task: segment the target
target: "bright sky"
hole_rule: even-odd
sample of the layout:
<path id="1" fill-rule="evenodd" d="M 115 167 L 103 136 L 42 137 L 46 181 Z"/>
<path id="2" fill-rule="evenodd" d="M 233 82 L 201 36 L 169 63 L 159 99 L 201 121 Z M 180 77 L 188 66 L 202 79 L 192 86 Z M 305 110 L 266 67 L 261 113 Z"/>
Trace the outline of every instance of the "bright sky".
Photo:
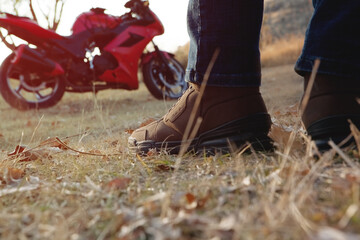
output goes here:
<path id="1" fill-rule="evenodd" d="M 188 0 L 150 0 L 150 8 L 155 12 L 162 22 L 165 28 L 165 34 L 155 38 L 154 40 L 161 49 L 172 52 L 176 50 L 177 47 L 183 45 L 190 40 L 187 34 L 186 23 L 186 15 Z M 64 8 L 63 17 L 58 29 L 58 33 L 62 35 L 71 35 L 71 27 L 77 16 L 84 12 L 89 10 L 93 7 L 99 7 L 107 9 L 106 13 L 119 16 L 126 12 L 126 9 L 123 7 L 127 0 L 67 0 Z M 10 52 L 2 46 L 0 48 L 0 61 L 2 61 Z M 39 2 L 45 1 L 47 0 L 39 0 Z"/>

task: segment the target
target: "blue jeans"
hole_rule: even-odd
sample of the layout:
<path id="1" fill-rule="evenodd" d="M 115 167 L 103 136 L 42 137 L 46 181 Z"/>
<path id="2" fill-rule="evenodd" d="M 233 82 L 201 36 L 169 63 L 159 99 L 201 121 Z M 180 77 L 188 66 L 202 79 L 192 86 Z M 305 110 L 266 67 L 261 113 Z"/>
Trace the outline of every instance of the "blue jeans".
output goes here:
<path id="1" fill-rule="evenodd" d="M 221 50 L 208 80 L 208 85 L 213 86 L 245 87 L 254 86 L 260 86 L 261 80 L 261 69 L 259 47 L 259 38 L 263 12 L 263 0 L 190 0 L 188 10 L 188 30 L 190 38 L 190 47 L 186 77 L 189 82 L 200 84 L 202 81 L 207 68 L 216 49 Z M 312 71 L 313 64 L 315 59 L 321 60 L 318 72 L 324 74 L 351 77 L 358 77 L 360 70 L 360 35 L 357 30 L 360 25 L 360 0 L 313 0 L 314 13 L 306 33 L 303 51 L 296 64 L 295 69 L 299 74 L 304 75 Z"/>

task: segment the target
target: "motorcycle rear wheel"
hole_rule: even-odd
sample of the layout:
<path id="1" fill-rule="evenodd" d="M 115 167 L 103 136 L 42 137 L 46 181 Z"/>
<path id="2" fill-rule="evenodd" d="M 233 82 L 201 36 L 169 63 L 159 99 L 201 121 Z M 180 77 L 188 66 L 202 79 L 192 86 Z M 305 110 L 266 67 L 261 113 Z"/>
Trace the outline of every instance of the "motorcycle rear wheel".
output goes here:
<path id="1" fill-rule="evenodd" d="M 151 59 L 146 63 L 142 67 L 144 82 L 150 92 L 155 98 L 160 99 L 176 99 L 180 97 L 187 87 L 187 83 L 185 81 L 185 73 L 184 69 L 180 63 L 172 56 L 165 64 L 160 58 L 156 57 Z"/>
<path id="2" fill-rule="evenodd" d="M 58 76 L 56 77 L 43 77 L 36 73 L 26 71 L 13 65 L 11 61 L 15 54 L 11 54 L 3 62 L 0 69 L 0 92 L 6 102 L 11 106 L 19 110 L 23 110 L 47 108 L 53 106 L 60 101 L 64 94 L 65 90 L 65 83 L 64 79 Z"/>

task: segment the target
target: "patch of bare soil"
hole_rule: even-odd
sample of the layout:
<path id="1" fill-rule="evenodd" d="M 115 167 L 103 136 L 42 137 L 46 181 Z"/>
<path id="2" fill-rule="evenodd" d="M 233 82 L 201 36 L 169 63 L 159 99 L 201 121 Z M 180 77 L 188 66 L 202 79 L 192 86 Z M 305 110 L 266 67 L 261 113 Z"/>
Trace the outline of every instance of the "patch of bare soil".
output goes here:
<path id="1" fill-rule="evenodd" d="M 302 80 L 301 76 L 297 75 L 294 70 L 294 64 L 280 66 L 264 68 L 262 71 L 262 84 L 261 91 L 267 106 L 270 112 L 278 110 L 288 106 L 293 105 L 298 103 L 301 97 L 303 90 Z"/>

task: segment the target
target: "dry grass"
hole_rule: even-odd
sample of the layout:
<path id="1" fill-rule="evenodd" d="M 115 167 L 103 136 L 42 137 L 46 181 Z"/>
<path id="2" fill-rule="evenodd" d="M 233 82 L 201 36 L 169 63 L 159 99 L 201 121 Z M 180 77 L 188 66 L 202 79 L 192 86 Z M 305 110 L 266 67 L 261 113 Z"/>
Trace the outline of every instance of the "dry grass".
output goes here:
<path id="1" fill-rule="evenodd" d="M 263 67 L 269 67 L 282 65 L 289 64 L 294 64 L 300 55 L 303 46 L 304 40 L 304 36 L 292 35 L 291 36 L 287 36 L 280 39 L 275 40 L 265 43 L 261 45 L 261 62 Z"/>
<path id="2" fill-rule="evenodd" d="M 20 112 L 9 107 L 0 99 L 1 122 L 0 129 L 1 186 L 0 191 L 0 239 L 310 239 L 329 239 L 330 235 L 357 239 L 360 235 L 359 189 L 360 183 L 360 168 L 357 151 L 345 151 L 341 157 L 333 150 L 317 158 L 311 156 L 311 146 L 300 125 L 296 107 L 291 107 L 301 95 L 301 87 L 290 66 L 265 69 L 263 92 L 266 99 L 276 99 L 267 103 L 276 125 L 272 135 L 278 144 L 275 153 L 263 153 L 219 155 L 209 157 L 185 155 L 181 160 L 180 169 L 175 169 L 177 157 L 164 154 L 140 157 L 129 154 L 126 147 L 127 129 L 133 129 L 150 117 L 161 116 L 172 103 L 154 100 L 142 85 L 140 90 L 132 92 L 124 91 L 112 91 L 100 92 L 95 101 L 91 94 L 69 94 L 56 106 L 48 110 Z M 56 135 L 72 148 L 92 155 L 65 149 L 58 144 L 40 143 L 49 137 L 53 139 Z M 284 86 L 286 81 L 294 96 L 282 96 L 283 102 L 277 101 L 277 87 Z M 7 156 L 18 145 L 28 145 L 28 154 Z"/>
<path id="3" fill-rule="evenodd" d="M 269 67 L 285 65 L 290 64 L 295 64 L 295 63 L 301 52 L 303 46 L 304 38 L 302 35 L 291 35 L 285 36 L 279 39 L 273 39 L 270 35 L 266 34 L 266 30 L 264 30 L 262 36 L 260 47 L 261 53 L 261 61 L 262 67 Z M 178 48 L 175 54 L 180 62 L 185 68 L 187 65 L 187 60 L 189 48 L 189 42 L 187 44 Z"/>
<path id="4" fill-rule="evenodd" d="M 178 47 L 175 53 L 176 58 L 182 65 L 182 66 L 186 67 L 187 66 L 188 58 L 188 53 L 190 48 L 190 44 L 189 42 L 184 45 L 179 47 Z"/>

